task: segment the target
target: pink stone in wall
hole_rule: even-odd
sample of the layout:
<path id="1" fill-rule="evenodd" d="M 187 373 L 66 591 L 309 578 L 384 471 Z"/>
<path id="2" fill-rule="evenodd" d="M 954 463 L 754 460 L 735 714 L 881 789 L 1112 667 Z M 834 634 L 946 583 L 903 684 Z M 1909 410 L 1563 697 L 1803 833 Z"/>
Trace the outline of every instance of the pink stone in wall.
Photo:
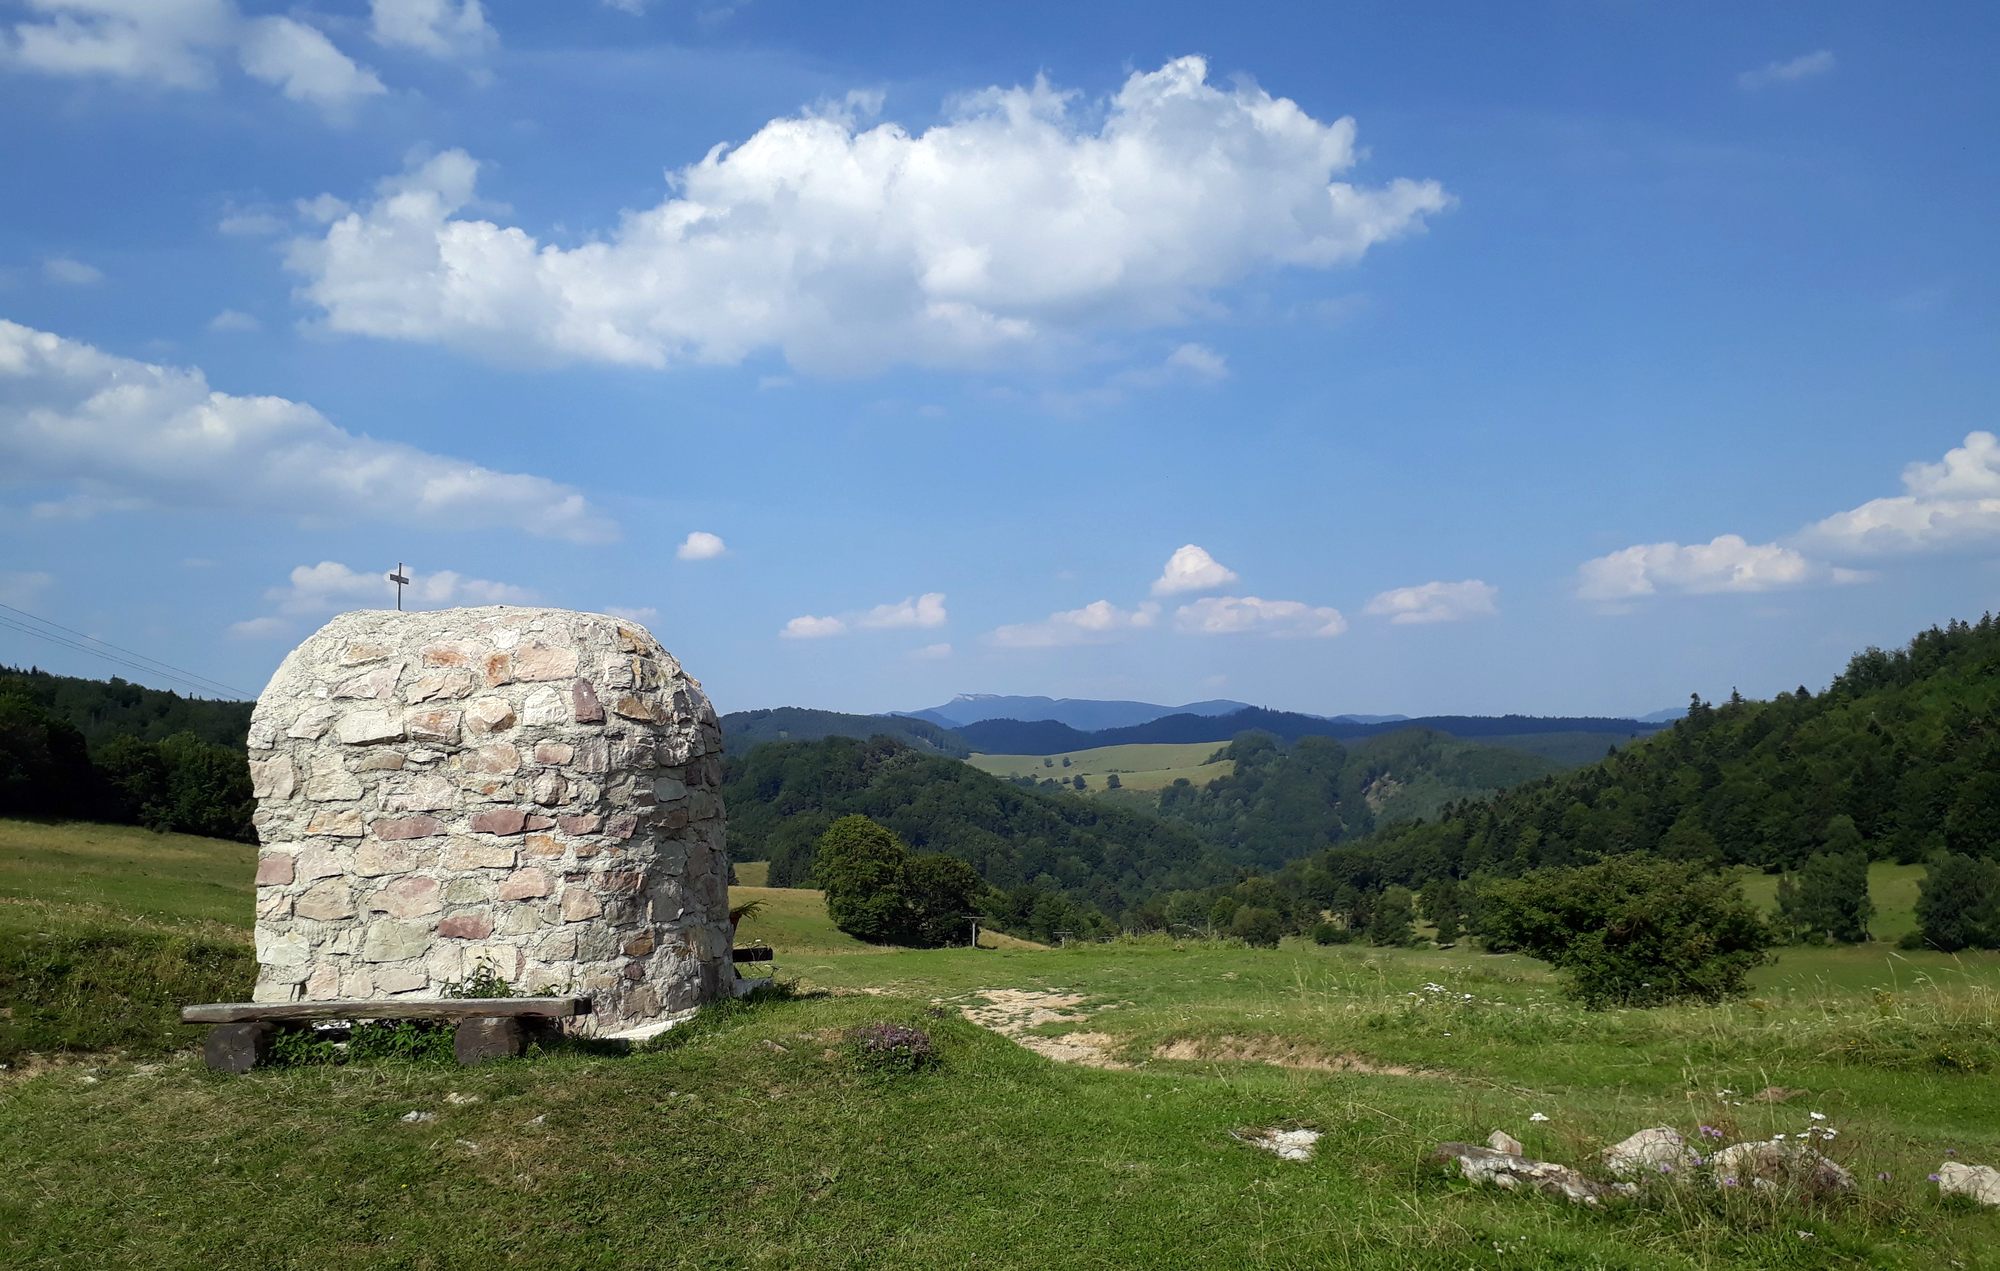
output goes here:
<path id="1" fill-rule="evenodd" d="M 572 682 L 572 709 L 574 720 L 579 723 L 601 723 L 605 718 L 604 711 L 593 686 L 588 680 L 579 679 Z"/>
<path id="2" fill-rule="evenodd" d="M 442 919 L 437 928 L 438 936 L 457 939 L 486 939 L 492 934 L 493 926 L 490 918 L 482 915 L 460 915 Z"/>
<path id="3" fill-rule="evenodd" d="M 543 897 L 548 895 L 551 889 L 551 881 L 546 871 L 532 867 L 518 870 L 501 884 L 498 894 L 500 900 L 517 900 Z"/>
<path id="4" fill-rule="evenodd" d="M 295 873 L 295 860 L 291 854 L 267 853 L 259 857 L 255 881 L 259 886 L 279 886 L 288 885 L 293 881 Z"/>
<path id="5" fill-rule="evenodd" d="M 473 832 L 509 836 L 522 833 L 527 814 L 518 809 L 496 809 L 475 813 L 470 819 L 470 828 Z"/>

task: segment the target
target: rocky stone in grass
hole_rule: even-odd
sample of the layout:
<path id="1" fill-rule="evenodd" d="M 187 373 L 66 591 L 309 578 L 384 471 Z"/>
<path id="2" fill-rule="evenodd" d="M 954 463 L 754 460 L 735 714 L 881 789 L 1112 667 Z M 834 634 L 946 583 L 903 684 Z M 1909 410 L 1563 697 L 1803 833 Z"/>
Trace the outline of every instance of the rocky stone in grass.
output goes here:
<path id="1" fill-rule="evenodd" d="M 358 612 L 337 617 L 288 656 L 257 705 L 248 734 L 261 847 L 257 883 L 258 1001 L 436 994 L 478 962 L 592 997 L 594 1012 L 578 1022 L 585 1032 L 622 1032 L 728 994 L 732 986 L 718 718 L 698 685 L 643 627 L 612 617 L 553 609 L 497 607 L 424 613 Z"/>
<path id="2" fill-rule="evenodd" d="M 1850 1171 L 1806 1145 L 1772 1141 L 1739 1143 L 1721 1149 L 1707 1159 L 1717 1186 L 1748 1186 L 1763 1189 L 1787 1189 L 1815 1196 L 1851 1191 L 1855 1184 Z"/>
<path id="3" fill-rule="evenodd" d="M 1235 1137 L 1251 1145 L 1270 1152 L 1287 1161 L 1302 1162 L 1311 1160 L 1322 1133 L 1313 1129 L 1271 1127 L 1263 1130 L 1236 1133 Z"/>
<path id="4" fill-rule="evenodd" d="M 1493 1150 L 1515 1156 L 1524 1155 L 1524 1148 L 1520 1141 L 1502 1130 L 1496 1129 L 1491 1132 L 1485 1144 Z"/>
<path id="5" fill-rule="evenodd" d="M 1620 1186 L 1601 1183 L 1566 1165 L 1530 1159 L 1519 1155 L 1459 1142 L 1445 1142 L 1433 1151 L 1433 1161 L 1456 1165 L 1459 1174 L 1470 1182 L 1495 1186 L 1504 1190 L 1532 1190 L 1563 1197 L 1573 1203 L 1596 1207 L 1628 1195 Z"/>
<path id="6" fill-rule="evenodd" d="M 1668 1127 L 1656 1127 L 1640 1131 L 1604 1151 L 1602 1155 L 1607 1169 L 1616 1176 L 1627 1179 L 1677 1171 L 1690 1167 L 1698 1158 L 1678 1132 Z"/>
<path id="7" fill-rule="evenodd" d="M 1936 1174 L 1940 1196 L 1965 1196 L 1983 1206 L 2000 1206 L 2000 1171 L 1988 1166 L 1948 1161 L 1940 1165 Z"/>

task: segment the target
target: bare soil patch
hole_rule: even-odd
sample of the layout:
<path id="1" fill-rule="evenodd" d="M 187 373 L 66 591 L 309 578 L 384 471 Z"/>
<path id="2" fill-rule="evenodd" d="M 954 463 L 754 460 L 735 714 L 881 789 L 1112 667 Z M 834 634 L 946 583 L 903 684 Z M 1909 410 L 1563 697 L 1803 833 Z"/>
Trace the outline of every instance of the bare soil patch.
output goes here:
<path id="1" fill-rule="evenodd" d="M 1153 1058 L 1186 1061 L 1256 1062 L 1290 1069 L 1400 1076 L 1437 1076 L 1432 1072 L 1403 1065 L 1381 1063 L 1350 1053 L 1331 1054 L 1277 1038 L 1227 1035 L 1217 1038 L 1189 1038 L 1172 1040 L 1155 1048 Z"/>
<path id="2" fill-rule="evenodd" d="M 1105 1033 L 1079 1031 L 1053 1036 L 1037 1035 L 1028 1031 L 1053 1023 L 1083 1023 L 1090 1017 L 1078 1009 L 1084 1000 L 1081 995 L 1039 990 L 985 989 L 974 991 L 981 1002 L 961 1006 L 961 1012 L 972 1022 L 1011 1039 L 1022 1046 L 1059 1062 L 1102 1068 L 1124 1068 L 1130 1066 L 1111 1057 L 1109 1050 L 1116 1040 Z"/>

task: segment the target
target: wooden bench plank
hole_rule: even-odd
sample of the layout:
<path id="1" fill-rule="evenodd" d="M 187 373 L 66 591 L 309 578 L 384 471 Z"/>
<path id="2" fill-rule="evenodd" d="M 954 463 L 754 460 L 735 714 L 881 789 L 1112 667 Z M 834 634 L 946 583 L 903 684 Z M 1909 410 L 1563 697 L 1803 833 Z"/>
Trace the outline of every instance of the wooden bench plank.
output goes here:
<path id="1" fill-rule="evenodd" d="M 181 1017 L 185 1023 L 222 1024 L 258 1022 L 301 1022 L 353 1019 L 375 1019 L 568 1018 L 592 1011 L 588 997 L 524 997 L 520 998 L 344 1000 L 282 1003 L 223 1003 L 192 1005 L 182 1008 Z"/>

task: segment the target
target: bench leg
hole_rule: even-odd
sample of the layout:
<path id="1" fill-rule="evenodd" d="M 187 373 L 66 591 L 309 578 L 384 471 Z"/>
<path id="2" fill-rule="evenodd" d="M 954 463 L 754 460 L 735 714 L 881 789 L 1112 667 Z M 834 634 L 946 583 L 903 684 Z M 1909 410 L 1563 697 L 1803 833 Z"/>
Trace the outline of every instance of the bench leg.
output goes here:
<path id="1" fill-rule="evenodd" d="M 483 1017 L 463 1020 L 456 1026 L 454 1040 L 455 1057 L 460 1065 L 472 1065 L 495 1059 L 518 1057 L 524 1051 L 525 1039 L 521 1021 L 513 1017 Z"/>
<path id="2" fill-rule="evenodd" d="M 210 1030 L 204 1042 L 203 1054 L 206 1065 L 214 1071 L 240 1074 L 248 1071 L 269 1057 L 275 1025 L 263 1022 L 215 1024 Z"/>

